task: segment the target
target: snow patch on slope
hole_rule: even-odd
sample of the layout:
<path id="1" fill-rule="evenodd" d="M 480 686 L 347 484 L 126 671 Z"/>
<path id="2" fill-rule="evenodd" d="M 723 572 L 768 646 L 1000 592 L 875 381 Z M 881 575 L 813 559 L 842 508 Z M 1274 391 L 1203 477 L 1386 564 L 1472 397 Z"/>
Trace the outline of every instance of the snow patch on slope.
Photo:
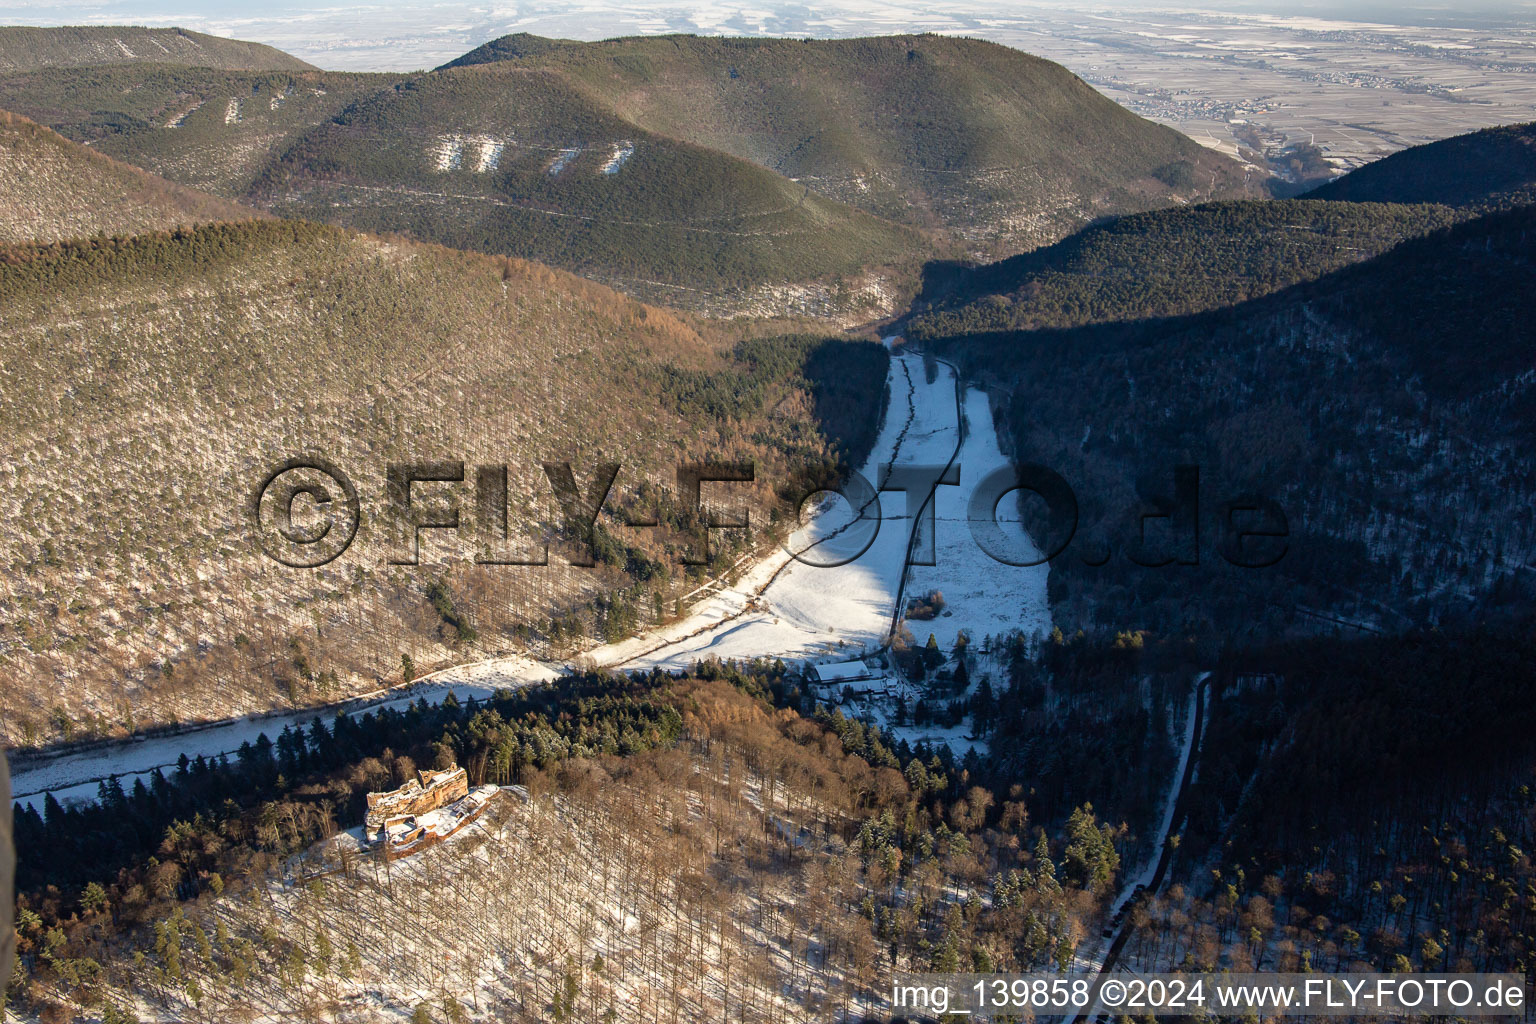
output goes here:
<path id="1" fill-rule="evenodd" d="M 561 149 L 557 155 L 548 165 L 547 172 L 550 176 L 558 176 L 563 169 L 583 151 L 580 147 Z"/>
<path id="2" fill-rule="evenodd" d="M 626 140 L 615 144 L 611 155 L 600 169 L 600 173 L 606 175 L 616 175 L 635 152 L 635 143 Z"/>
<path id="3" fill-rule="evenodd" d="M 502 156 L 510 140 L 486 134 L 444 134 L 437 137 L 426 152 L 436 172 L 447 172 L 466 169 L 474 173 L 488 173 L 498 169 Z"/>
<path id="4" fill-rule="evenodd" d="M 439 137 L 429 149 L 428 154 L 437 172 L 446 172 L 458 169 L 462 165 L 464 139 L 458 135 L 445 135 Z"/>

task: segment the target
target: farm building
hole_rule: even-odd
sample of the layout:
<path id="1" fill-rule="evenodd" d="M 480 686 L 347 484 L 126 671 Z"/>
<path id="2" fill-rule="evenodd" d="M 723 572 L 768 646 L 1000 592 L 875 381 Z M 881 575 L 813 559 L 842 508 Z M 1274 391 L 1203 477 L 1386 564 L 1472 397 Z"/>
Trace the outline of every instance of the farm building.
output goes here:
<path id="1" fill-rule="evenodd" d="M 805 669 L 805 675 L 808 682 L 815 685 L 838 686 L 849 683 L 870 680 L 877 677 L 878 673 L 870 668 L 863 660 L 808 665 Z"/>

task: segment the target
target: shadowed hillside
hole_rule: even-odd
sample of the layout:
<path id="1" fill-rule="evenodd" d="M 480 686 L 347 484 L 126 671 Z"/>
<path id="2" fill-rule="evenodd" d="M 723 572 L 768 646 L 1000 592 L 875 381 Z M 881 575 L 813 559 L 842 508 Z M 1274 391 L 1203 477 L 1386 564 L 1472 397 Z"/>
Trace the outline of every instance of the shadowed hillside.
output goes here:
<path id="1" fill-rule="evenodd" d="M 1536 425 L 1530 358 L 1536 321 L 1536 211 L 1527 207 L 1481 217 L 1401 244 L 1380 256 L 1250 302 L 1193 316 L 1064 328 L 933 337 L 936 348 L 992 384 L 1018 459 L 1049 465 L 1068 479 L 1081 501 L 1081 527 L 1071 550 L 1051 565 L 1052 607 L 1063 626 L 1116 623 L 1227 636 L 1270 636 L 1357 623 L 1365 630 L 1451 622 L 1509 610 L 1536 596 L 1529 435 Z M 1233 568 L 1218 552 L 1223 530 L 1221 502 L 1256 493 L 1276 500 L 1290 525 L 1282 561 L 1261 571 Z M 1145 568 L 1131 561 L 1190 556 L 1161 533 L 1138 546 L 1137 514 L 1173 496 L 1175 464 L 1199 465 L 1202 519 L 1198 564 Z"/>
<path id="2" fill-rule="evenodd" d="M 1376 255 L 1406 239 L 1446 226 L 1463 216 L 1445 206 L 1276 200 L 1203 204 L 1125 216 L 1094 225 L 1054 245 L 996 263 L 956 272 L 933 284 L 910 325 L 909 335 L 917 340 L 963 333 L 1061 327 L 1182 315 L 1234 305 Z"/>
<path id="3" fill-rule="evenodd" d="M 1335 200 L 1414 203 L 1433 202 L 1456 206 L 1487 208 L 1536 202 L 1536 121 L 1522 124 L 1495 127 L 1405 149 L 1353 171 L 1308 193 L 1308 198 Z"/>

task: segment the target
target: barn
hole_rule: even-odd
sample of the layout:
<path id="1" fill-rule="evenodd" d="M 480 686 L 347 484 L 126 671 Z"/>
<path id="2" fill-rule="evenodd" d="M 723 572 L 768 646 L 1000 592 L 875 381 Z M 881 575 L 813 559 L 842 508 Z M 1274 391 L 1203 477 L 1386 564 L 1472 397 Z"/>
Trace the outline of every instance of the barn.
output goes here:
<path id="1" fill-rule="evenodd" d="M 862 659 L 852 661 L 836 662 L 808 665 L 805 670 L 806 680 L 814 685 L 836 686 L 873 679 L 878 675 Z"/>

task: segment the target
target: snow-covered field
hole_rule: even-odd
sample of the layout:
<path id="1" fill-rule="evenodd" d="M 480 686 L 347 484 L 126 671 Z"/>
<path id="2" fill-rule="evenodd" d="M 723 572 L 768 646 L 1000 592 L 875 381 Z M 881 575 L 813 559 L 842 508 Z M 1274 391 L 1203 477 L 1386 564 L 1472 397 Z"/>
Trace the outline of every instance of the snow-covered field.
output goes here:
<path id="1" fill-rule="evenodd" d="M 1048 565 L 1018 567 L 995 560 L 976 543 L 969 522 L 968 505 L 976 485 L 992 471 L 1011 465 L 999 448 L 987 393 L 972 389 L 965 394 L 964 415 L 969 427 L 957 463 L 960 467 L 959 486 L 938 486 L 935 495 L 937 506 L 934 566 L 913 565 L 904 596 L 908 602 L 936 590 L 942 593 L 946 608 L 932 621 L 910 621 L 908 625 L 919 644 L 931 633 L 947 653 L 963 628 L 976 642 L 988 635 L 1001 635 L 1017 630 L 1034 639 L 1045 635 L 1051 628 L 1046 588 Z M 1010 552 L 1036 554 L 1036 548 L 1023 529 L 1014 495 L 1007 495 L 995 510 Z"/>
<path id="2" fill-rule="evenodd" d="M 592 652 L 599 664 L 636 669 L 683 669 L 703 658 L 746 659 L 763 656 L 797 660 L 844 660 L 883 646 L 887 638 L 911 528 L 903 493 L 888 492 L 879 496 L 879 529 L 866 551 L 858 554 L 869 533 L 858 525 L 847 528 L 854 515 L 847 501 L 835 498 L 831 508 L 789 538 L 788 547 L 806 560 L 797 562 L 781 550 L 734 585 L 695 608 L 692 616 L 659 634 L 642 636 Z M 944 465 L 954 453 L 958 430 L 952 373 L 942 365 L 934 381 L 927 381 L 920 356 L 898 354 L 891 360 L 890 403 L 879 438 L 861 473 L 874 487 L 880 463 Z M 857 554 L 847 565 L 828 565 Z"/>
<path id="3" fill-rule="evenodd" d="M 665 628 L 593 650 L 583 659 L 607 668 L 684 670 L 701 659 L 783 658 L 787 661 L 844 661 L 882 648 L 888 638 L 913 525 L 905 493 L 892 491 L 878 496 L 878 533 L 868 538 L 877 513 L 872 505 L 861 525 L 849 501 L 825 501 L 785 546 L 805 558 L 800 562 L 778 549 L 728 585 L 715 588 L 681 620 Z M 971 391 L 962 401 L 969 428 L 963 442 L 953 369 L 900 351 L 890 361 L 890 401 L 878 440 L 861 473 L 874 487 L 881 464 L 942 466 L 958 460 L 962 485 L 937 489 L 936 567 L 915 567 L 907 595 L 943 590 L 948 614 L 913 628 L 933 632 L 947 651 L 962 627 L 976 639 L 1017 629 L 1036 636 L 1049 629 L 1044 566 L 1022 569 L 998 563 L 977 547 L 966 524 L 966 510 L 973 484 L 1006 461 L 1000 453 L 985 393 Z M 239 719 L 187 732 L 102 746 L 18 766 L 12 784 L 20 802 L 40 804 L 45 791 L 62 800 L 95 798 L 98 782 L 114 774 L 131 784 L 132 778 L 174 764 L 180 756 L 217 758 L 264 734 L 273 739 L 284 727 L 426 699 L 433 704 L 452 692 L 464 699 L 555 678 L 564 667 L 513 657 L 445 669 L 406 688 L 330 707 Z M 1004 531 L 1023 536 L 1015 522 Z"/>

